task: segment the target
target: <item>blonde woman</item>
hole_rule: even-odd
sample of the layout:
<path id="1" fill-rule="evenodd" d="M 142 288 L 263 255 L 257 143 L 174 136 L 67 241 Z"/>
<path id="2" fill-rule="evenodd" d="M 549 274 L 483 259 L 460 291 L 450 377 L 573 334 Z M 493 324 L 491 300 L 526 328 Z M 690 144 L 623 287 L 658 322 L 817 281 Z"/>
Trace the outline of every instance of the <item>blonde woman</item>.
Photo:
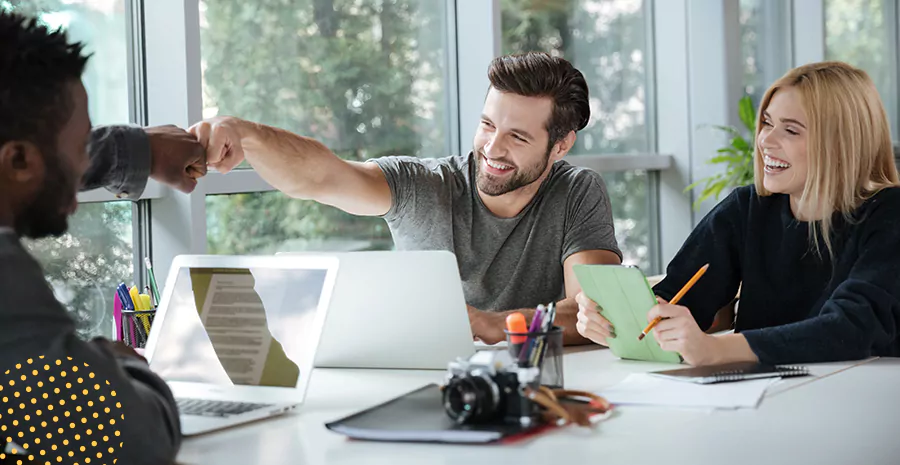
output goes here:
<path id="1" fill-rule="evenodd" d="M 770 87 L 763 98 L 756 125 L 755 184 L 736 189 L 699 223 L 668 267 L 666 278 L 653 288 L 661 302 L 647 314 L 648 321 L 658 316 L 664 318 L 651 332 L 664 350 L 677 351 L 691 366 L 743 361 L 774 363 L 818 362 L 857 359 L 875 355 L 900 356 L 897 334 L 900 323 L 900 191 L 887 118 L 875 86 L 866 73 L 841 62 L 823 62 L 796 67 Z M 615 335 L 610 323 L 601 317 L 594 302 L 579 293 L 578 333 L 601 345 Z M 718 309 L 730 302 L 741 284 L 741 300 L 733 334 L 714 336 L 705 333 Z M 709 270 L 676 306 L 665 303 L 707 262 Z"/>

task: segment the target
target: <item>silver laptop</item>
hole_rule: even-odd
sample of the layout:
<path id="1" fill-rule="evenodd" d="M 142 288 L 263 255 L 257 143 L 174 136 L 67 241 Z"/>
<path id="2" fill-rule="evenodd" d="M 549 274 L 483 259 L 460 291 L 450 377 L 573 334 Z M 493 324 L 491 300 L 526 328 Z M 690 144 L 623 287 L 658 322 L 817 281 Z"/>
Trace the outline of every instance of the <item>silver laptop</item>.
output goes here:
<path id="1" fill-rule="evenodd" d="M 475 350 L 456 258 L 452 253 L 445 251 L 368 251 L 323 254 L 337 259 L 340 263 L 334 291 L 315 361 L 316 367 L 446 370 L 448 363 L 459 357 L 469 358 Z M 305 253 L 281 253 L 292 256 L 310 256 Z M 313 256 L 324 255 L 317 251 Z"/>
<path id="2" fill-rule="evenodd" d="M 194 435 L 285 413 L 303 403 L 337 273 L 338 259 L 330 257 L 179 256 L 173 263 L 149 337 L 145 353 L 152 370 L 167 381 L 178 403 L 183 435 Z"/>

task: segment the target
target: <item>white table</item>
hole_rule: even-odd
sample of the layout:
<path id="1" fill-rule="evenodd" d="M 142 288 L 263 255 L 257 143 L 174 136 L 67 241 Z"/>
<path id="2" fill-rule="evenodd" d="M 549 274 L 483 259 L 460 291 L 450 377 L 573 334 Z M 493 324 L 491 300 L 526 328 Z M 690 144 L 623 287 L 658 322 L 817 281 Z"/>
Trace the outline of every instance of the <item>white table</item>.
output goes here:
<path id="1" fill-rule="evenodd" d="M 814 377 L 788 379 L 770 389 L 758 409 L 730 411 L 628 407 L 617 408 L 614 415 L 591 430 L 575 427 L 558 430 L 524 443 L 510 446 L 474 446 L 383 443 L 351 441 L 324 428 L 324 424 L 431 382 L 441 382 L 444 373 L 436 371 L 362 370 L 319 369 L 314 372 L 305 404 L 297 413 L 185 440 L 178 460 L 182 464 L 267 464 L 355 464 L 384 463 L 393 465 L 420 464 L 552 464 L 558 463 L 737 464 L 900 464 L 900 395 L 900 359 L 872 359 L 860 362 L 810 365 Z M 605 350 L 576 350 L 566 355 L 564 368 L 566 387 L 596 391 L 616 383 L 631 373 L 660 369 L 668 366 L 619 360 Z"/>

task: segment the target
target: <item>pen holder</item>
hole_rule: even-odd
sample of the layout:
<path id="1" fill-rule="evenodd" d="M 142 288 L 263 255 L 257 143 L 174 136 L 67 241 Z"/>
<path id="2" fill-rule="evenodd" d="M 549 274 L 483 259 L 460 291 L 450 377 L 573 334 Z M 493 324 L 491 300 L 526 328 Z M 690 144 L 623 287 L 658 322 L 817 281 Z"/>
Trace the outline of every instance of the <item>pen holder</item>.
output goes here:
<path id="1" fill-rule="evenodd" d="M 509 351 L 512 358 L 518 361 L 519 367 L 538 367 L 541 374 L 540 380 L 541 384 L 553 389 L 562 388 L 564 384 L 563 369 L 563 327 L 554 326 L 550 330 L 543 332 L 513 333 L 506 330 Z"/>
<path id="2" fill-rule="evenodd" d="M 155 316 L 156 310 L 147 310 L 139 311 L 122 309 L 122 326 L 123 342 L 127 345 L 133 348 L 144 348 L 147 342 L 153 320 Z"/>

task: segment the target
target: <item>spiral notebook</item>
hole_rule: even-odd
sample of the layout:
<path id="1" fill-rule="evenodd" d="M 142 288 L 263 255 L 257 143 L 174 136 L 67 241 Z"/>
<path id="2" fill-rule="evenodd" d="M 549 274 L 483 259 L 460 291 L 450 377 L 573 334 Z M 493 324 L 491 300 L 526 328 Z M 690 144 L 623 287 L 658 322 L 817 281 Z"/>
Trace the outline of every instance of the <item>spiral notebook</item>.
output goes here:
<path id="1" fill-rule="evenodd" d="M 802 376 L 809 375 L 808 368 L 800 366 L 777 366 L 751 362 L 734 363 L 719 365 L 694 367 L 653 372 L 647 374 L 674 380 L 691 382 L 701 384 L 708 384 L 766 378 Z"/>

